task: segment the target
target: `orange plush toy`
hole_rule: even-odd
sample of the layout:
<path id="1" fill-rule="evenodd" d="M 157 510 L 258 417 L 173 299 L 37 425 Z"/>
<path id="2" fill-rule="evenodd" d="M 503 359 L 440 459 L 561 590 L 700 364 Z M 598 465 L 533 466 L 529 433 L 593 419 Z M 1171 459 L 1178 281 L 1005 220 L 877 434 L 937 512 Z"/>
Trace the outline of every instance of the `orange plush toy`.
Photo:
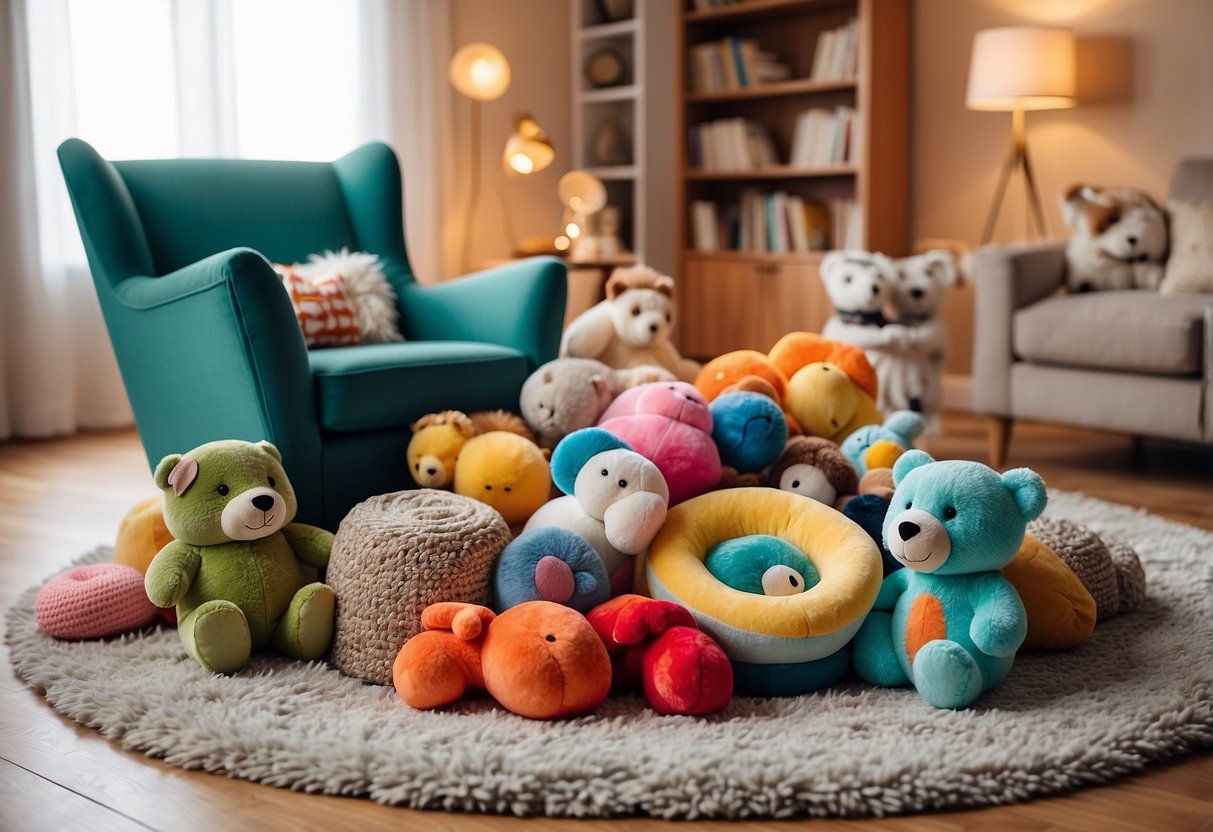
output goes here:
<path id="1" fill-rule="evenodd" d="M 612 658 L 614 687 L 618 689 L 642 688 L 650 705 L 662 714 L 703 715 L 718 712 L 728 705 L 733 691 L 732 666 L 726 654 L 711 637 L 699 630 L 691 613 L 679 604 L 632 595 L 622 595 L 600 605 L 588 614 L 589 621 L 607 647 Z"/>
<path id="2" fill-rule="evenodd" d="M 603 644 L 584 616 L 571 609 L 545 600 L 520 604 L 497 616 L 485 606 L 447 601 L 426 607 L 421 616 L 426 631 L 407 641 L 394 662 L 393 677 L 396 692 L 407 704 L 419 709 L 432 709 L 456 702 L 471 690 L 485 690 L 505 708 L 521 716 L 536 719 L 550 719 L 591 713 L 605 700 L 611 686 L 611 662 Z"/>

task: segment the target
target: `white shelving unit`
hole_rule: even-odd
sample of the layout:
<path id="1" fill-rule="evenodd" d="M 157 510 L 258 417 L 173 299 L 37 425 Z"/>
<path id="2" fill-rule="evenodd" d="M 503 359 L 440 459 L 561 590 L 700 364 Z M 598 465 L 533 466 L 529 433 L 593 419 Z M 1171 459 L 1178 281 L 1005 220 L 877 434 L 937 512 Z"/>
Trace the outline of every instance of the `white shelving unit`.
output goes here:
<path id="1" fill-rule="evenodd" d="M 675 189 L 673 132 L 675 123 L 675 38 L 678 4 L 635 0 L 632 19 L 603 21 L 598 0 L 575 0 L 571 20 L 573 106 L 572 111 L 573 167 L 589 171 L 605 183 L 609 203 L 620 210 L 623 243 L 636 254 L 637 260 L 669 274 L 674 274 L 677 247 L 672 228 Z M 586 62 L 596 51 L 606 48 L 615 50 L 622 57 L 625 68 L 620 85 L 594 88 L 585 75 Z M 605 165 L 595 158 L 594 147 L 598 130 L 610 118 L 622 129 L 625 157 L 620 164 Z"/>

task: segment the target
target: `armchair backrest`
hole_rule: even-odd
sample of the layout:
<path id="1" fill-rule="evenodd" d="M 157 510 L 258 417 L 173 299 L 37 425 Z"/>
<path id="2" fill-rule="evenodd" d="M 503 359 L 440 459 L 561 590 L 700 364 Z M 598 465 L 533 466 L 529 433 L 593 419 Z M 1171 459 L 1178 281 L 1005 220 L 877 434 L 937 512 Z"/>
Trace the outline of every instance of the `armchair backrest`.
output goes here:
<path id="1" fill-rule="evenodd" d="M 160 276 L 231 248 L 247 245 L 273 262 L 298 262 L 312 253 L 344 246 L 377 254 L 398 291 L 412 280 L 404 244 L 399 166 L 392 150 L 384 144 L 368 144 L 332 163 L 205 159 L 178 159 L 108 162 L 85 142 L 72 138 L 59 147 L 60 159 L 96 283 L 113 285 L 133 275 Z"/>

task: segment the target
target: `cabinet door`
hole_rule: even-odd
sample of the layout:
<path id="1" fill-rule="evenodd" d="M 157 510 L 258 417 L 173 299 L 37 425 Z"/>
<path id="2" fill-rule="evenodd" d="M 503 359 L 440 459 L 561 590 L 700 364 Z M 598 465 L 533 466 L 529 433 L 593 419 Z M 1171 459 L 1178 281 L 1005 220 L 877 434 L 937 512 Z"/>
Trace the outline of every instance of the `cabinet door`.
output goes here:
<path id="1" fill-rule="evenodd" d="M 767 351 L 780 338 L 789 332 L 802 331 L 820 332 L 827 318 L 833 310 L 820 278 L 818 263 L 795 262 L 791 263 L 760 265 L 755 267 L 763 269 L 763 280 L 770 286 L 767 294 L 772 300 L 765 305 L 764 334 L 767 340 Z"/>
<path id="2" fill-rule="evenodd" d="M 771 344 L 763 344 L 765 308 L 774 300 L 768 297 L 768 287 L 751 262 L 698 259 L 688 258 L 684 272 L 685 278 L 679 290 L 681 294 L 680 346 L 684 355 L 703 360 L 737 349 L 767 350 Z"/>

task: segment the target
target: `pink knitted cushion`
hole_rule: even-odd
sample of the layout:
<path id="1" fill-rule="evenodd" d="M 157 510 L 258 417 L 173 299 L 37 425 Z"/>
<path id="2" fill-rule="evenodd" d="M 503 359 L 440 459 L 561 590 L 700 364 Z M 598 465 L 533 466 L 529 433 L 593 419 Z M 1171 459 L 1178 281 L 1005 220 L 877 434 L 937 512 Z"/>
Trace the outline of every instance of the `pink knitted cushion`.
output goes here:
<path id="1" fill-rule="evenodd" d="M 59 639 L 80 639 L 99 638 L 124 632 L 144 626 L 153 620 L 157 610 L 146 595 L 143 575 L 132 567 L 115 563 L 101 563 L 72 568 L 48 581 L 39 592 L 35 602 L 36 623 L 46 633 Z"/>

